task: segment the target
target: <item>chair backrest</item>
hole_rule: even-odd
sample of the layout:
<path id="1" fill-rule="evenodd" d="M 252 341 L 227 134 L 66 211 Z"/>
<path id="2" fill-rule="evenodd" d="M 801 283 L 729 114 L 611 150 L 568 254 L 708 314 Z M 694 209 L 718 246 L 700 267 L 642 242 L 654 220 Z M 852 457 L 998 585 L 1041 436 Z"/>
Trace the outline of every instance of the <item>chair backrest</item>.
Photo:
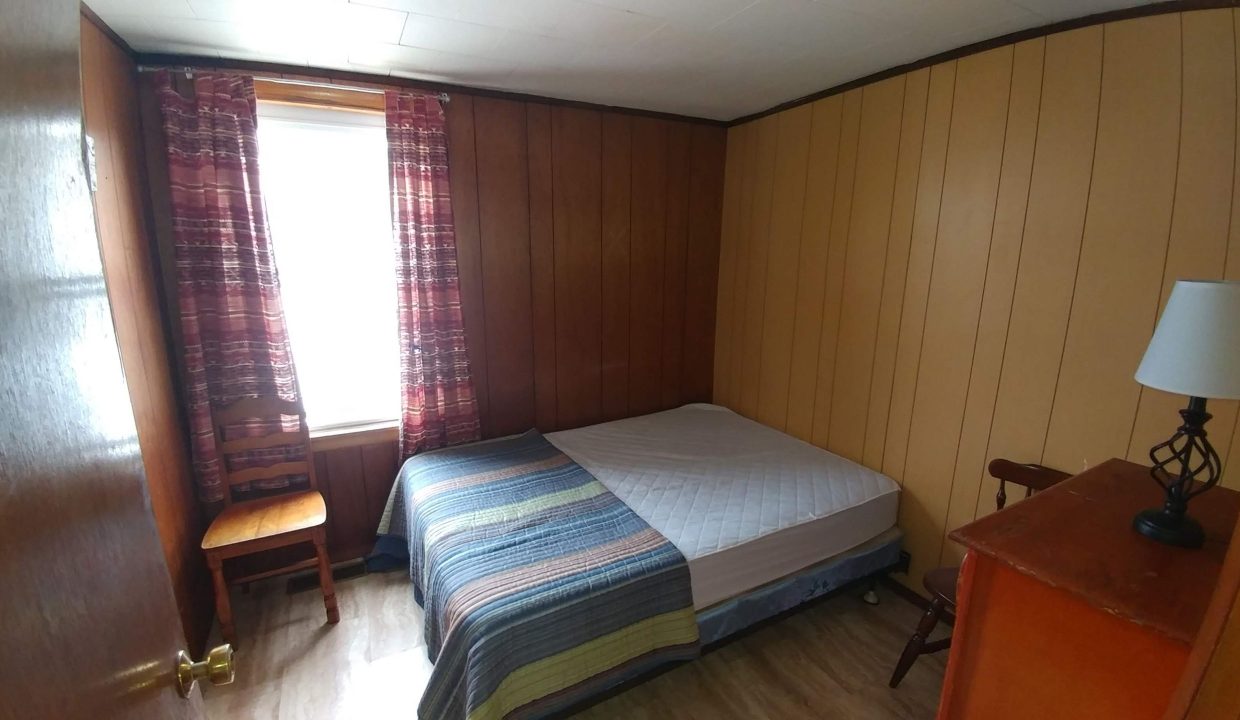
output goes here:
<path id="1" fill-rule="evenodd" d="M 317 489 L 308 428 L 304 410 L 300 403 L 273 398 L 243 398 L 213 412 L 212 421 L 221 477 L 225 489 L 224 496 L 226 506 L 234 503 L 233 488 L 238 485 L 290 477 L 307 476 L 310 489 Z M 304 448 L 300 459 L 290 461 L 280 457 L 282 448 L 294 450 Z M 247 468 L 232 469 L 231 458 L 243 453 L 248 454 Z M 260 457 L 266 449 L 273 458 L 271 462 L 263 464 Z M 288 418 L 296 418 L 297 431 L 287 430 Z"/>
<path id="2" fill-rule="evenodd" d="M 1000 458 L 991 461 L 988 467 L 989 473 L 999 481 L 999 489 L 996 495 L 996 505 L 998 510 L 1002 510 L 1006 503 L 1006 482 L 1026 487 L 1026 498 L 1071 477 L 1069 473 L 1064 472 L 1037 464 L 1023 464 Z"/>

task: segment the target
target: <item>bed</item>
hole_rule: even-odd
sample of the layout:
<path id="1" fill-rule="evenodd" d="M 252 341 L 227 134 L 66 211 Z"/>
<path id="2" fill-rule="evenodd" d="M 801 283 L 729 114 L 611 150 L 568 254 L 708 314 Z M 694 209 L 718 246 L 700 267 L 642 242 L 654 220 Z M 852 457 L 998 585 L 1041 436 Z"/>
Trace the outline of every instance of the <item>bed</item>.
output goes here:
<path id="1" fill-rule="evenodd" d="M 428 650 L 436 668 L 418 710 L 421 718 L 535 717 L 554 713 L 663 665 L 695 656 L 702 647 L 851 582 L 897 565 L 901 537 L 896 525 L 899 487 L 889 478 L 715 405 L 693 404 L 668 411 L 544 435 L 530 433 L 414 456 L 400 470 L 375 552 L 407 560 L 416 596 L 426 611 Z"/>

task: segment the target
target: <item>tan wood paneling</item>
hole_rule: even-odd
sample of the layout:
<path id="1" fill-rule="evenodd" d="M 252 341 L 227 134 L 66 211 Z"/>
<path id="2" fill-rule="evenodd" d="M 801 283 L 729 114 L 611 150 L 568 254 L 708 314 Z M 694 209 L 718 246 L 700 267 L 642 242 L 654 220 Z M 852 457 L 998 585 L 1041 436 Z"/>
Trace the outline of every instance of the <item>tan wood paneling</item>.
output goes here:
<path id="1" fill-rule="evenodd" d="M 738 406 L 746 415 L 755 416 L 758 405 L 761 371 L 763 326 L 765 315 L 767 258 L 769 253 L 771 212 L 774 186 L 776 154 L 780 124 L 778 115 L 757 121 L 757 137 L 755 145 L 755 164 L 752 207 L 744 265 L 739 270 L 747 275 L 746 290 L 747 301 L 742 311 L 741 356 Z"/>
<path id="2" fill-rule="evenodd" d="M 851 212 L 845 251 L 838 343 L 850 351 L 837 353 L 830 408 L 824 408 L 829 414 L 829 446 L 833 452 L 854 460 L 862 459 L 870 385 L 891 222 L 901 131 L 906 77 L 898 76 L 864 88 Z"/>
<path id="3" fill-rule="evenodd" d="M 817 379 L 818 352 L 821 334 L 830 223 L 833 213 L 842 121 L 842 96 L 834 96 L 812 104 L 811 132 L 809 140 L 805 195 L 801 223 L 801 240 L 798 261 L 797 289 L 786 414 L 786 432 L 806 441 L 811 439 Z"/>
<path id="4" fill-rule="evenodd" d="M 1016 45 L 1014 49 L 1003 158 L 995 214 L 992 227 L 984 288 L 964 413 L 956 456 L 945 529 L 958 527 L 973 520 L 982 476 L 988 461 L 986 449 L 1011 311 L 1012 293 L 1018 264 L 1032 168 L 1043 67 L 1044 40 L 1040 38 Z M 957 564 L 963 560 L 963 550 L 953 543 L 944 543 L 941 564 Z"/>
<path id="5" fill-rule="evenodd" d="M 801 233 L 812 111 L 812 106 L 805 105 L 778 116 L 778 140 L 772 196 L 769 248 L 762 326 L 761 356 L 757 416 L 764 423 L 782 430 L 787 422 L 788 387 L 795 317 L 797 262 L 800 251 Z"/>
<path id="6" fill-rule="evenodd" d="M 995 487 L 984 467 L 994 457 L 1043 462 L 1072 472 L 1115 455 L 1143 459 L 1146 447 L 1171 433 L 1183 399 L 1143 389 L 1131 378 L 1174 280 L 1186 277 L 1240 277 L 1240 232 L 1237 145 L 1237 13 L 1225 8 L 1118 21 L 1004 46 L 855 89 L 812 103 L 807 139 L 794 109 L 730 129 L 723 213 L 719 322 L 720 369 L 715 400 L 779 429 L 884 471 L 903 485 L 900 520 L 913 561 L 912 586 L 922 570 L 959 559 L 946 531 L 993 510 Z M 1237 403 L 1215 401 L 1212 435 L 1222 454 L 1240 452 Z M 788 189 L 792 147 L 804 148 L 804 187 Z M 778 122 L 773 167 L 763 137 Z M 798 201 L 802 207 L 800 228 L 787 221 Z M 1240 486 L 1237 474 L 1227 466 L 1224 483 Z M 774 175 L 774 202 L 763 201 Z M 796 284 L 791 305 L 783 283 Z M 772 397 L 784 381 L 787 397 Z"/>
<path id="7" fill-rule="evenodd" d="M 954 103 L 931 280 L 904 475 L 904 495 L 899 518 L 911 544 L 926 549 L 913 558 L 912 576 L 937 566 L 968 387 L 972 367 L 971 358 L 976 339 L 1002 160 L 1013 53 L 1011 45 L 958 60 Z"/>
<path id="8" fill-rule="evenodd" d="M 904 471 L 926 312 L 926 302 L 934 256 L 956 76 L 956 62 L 930 67 L 930 72 L 919 179 L 913 215 L 909 261 L 889 407 L 885 449 L 881 469 L 899 483 L 903 483 Z"/>
<path id="9" fill-rule="evenodd" d="M 1240 472 L 1226 469 L 1235 465 L 1227 461 L 1240 457 L 1240 401 L 1215 402 L 1210 404 L 1210 410 L 1216 417 L 1209 431 L 1221 455 L 1225 452 L 1223 483 L 1235 488 L 1240 488 Z M 1230 280 L 1240 280 L 1240 214 L 1235 211 L 1240 205 L 1240 162 L 1233 171 L 1231 216 L 1228 247 L 1223 277 Z M 1234 10 L 1232 20 L 1236 73 L 1240 78 L 1240 10 Z M 1230 437 L 1226 430 L 1228 421 L 1233 425 Z M 1236 133 L 1240 137 L 1240 117 L 1236 124 Z M 1240 138 L 1238 136 L 1235 147 L 1240 147 Z"/>
<path id="10" fill-rule="evenodd" d="M 887 252 L 867 411 L 864 463 L 873 467 L 881 467 L 885 446 L 892 388 L 910 255 L 910 246 L 926 116 L 930 71 L 926 68 L 907 74 L 898 163 L 892 206 Z"/>
<path id="11" fill-rule="evenodd" d="M 1042 96 L 1021 251 L 995 408 L 990 430 L 986 458 L 1003 457 L 1028 461 L 1041 455 L 1067 325 L 1093 159 L 1102 64 L 1102 27 L 1094 27 L 1046 37 Z M 997 481 L 983 477 L 974 515 L 993 512 Z"/>
<path id="12" fill-rule="evenodd" d="M 1085 227 L 1067 335 L 1043 457 L 1044 463 L 1074 472 L 1127 452 L 1140 389 L 1131 378 L 1153 331 L 1167 250 L 1178 155 L 1181 88 L 1181 48 L 1178 15 L 1167 15 L 1105 25 L 1102 86 L 1096 150 Z"/>
<path id="13" fill-rule="evenodd" d="M 843 98 L 840 143 L 833 204 L 827 240 L 827 259 L 825 271 L 817 372 L 811 428 L 812 443 L 827 447 L 830 424 L 830 409 L 834 383 L 834 373 L 840 321 L 848 237 L 847 233 L 851 216 L 864 91 L 859 89 L 846 92 Z"/>
<path id="14" fill-rule="evenodd" d="M 1188 14 L 1182 17 L 1183 87 L 1179 152 L 1170 238 L 1163 272 L 1159 314 L 1178 278 L 1222 279 L 1228 255 L 1228 218 L 1231 201 L 1235 143 L 1236 93 L 1235 36 L 1230 9 Z M 1148 449 L 1169 438 L 1178 420 L 1178 410 L 1187 405 L 1183 397 L 1143 387 L 1126 456 L 1135 462 L 1148 463 Z M 1234 419 L 1234 407 L 1214 402 L 1209 409 L 1216 417 L 1207 428 L 1213 436 L 1229 439 Z M 1220 451 L 1226 451 L 1228 442 L 1223 442 Z"/>

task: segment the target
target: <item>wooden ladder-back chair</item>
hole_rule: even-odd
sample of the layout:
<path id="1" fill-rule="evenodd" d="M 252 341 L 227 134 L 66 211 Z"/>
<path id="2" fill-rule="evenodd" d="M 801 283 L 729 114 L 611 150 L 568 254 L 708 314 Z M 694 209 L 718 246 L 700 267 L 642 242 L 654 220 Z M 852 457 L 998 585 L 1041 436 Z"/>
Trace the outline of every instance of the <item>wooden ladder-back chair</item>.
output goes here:
<path id="1" fill-rule="evenodd" d="M 942 567 L 927 572 L 923 579 L 924 586 L 931 596 L 930 603 L 899 659 L 889 682 L 889 687 L 896 688 L 919 655 L 937 652 L 950 647 L 951 637 L 929 642 L 927 638 L 937 625 L 944 612 L 955 612 L 957 583 L 960 567 Z M 1004 459 L 994 459 L 988 466 L 989 475 L 999 480 L 999 488 L 995 498 L 998 511 L 1005 507 L 1007 499 L 1007 482 L 1024 487 L 1026 498 L 1037 492 L 1044 490 L 1070 477 L 1068 473 L 1035 464 L 1022 464 Z"/>
<path id="2" fill-rule="evenodd" d="M 210 524 L 201 545 L 212 573 L 217 613 L 224 640 L 235 645 L 236 641 L 229 596 L 229 583 L 238 584 L 299 570 L 317 567 L 329 624 L 338 622 L 339 614 L 326 546 L 326 508 L 324 498 L 318 490 L 304 411 L 299 403 L 267 398 L 244 398 L 212 414 L 212 419 L 224 493 L 225 508 Z M 226 580 L 223 567 L 224 560 L 302 543 L 311 543 L 315 550 L 315 557 L 286 566 Z M 304 459 L 233 469 L 229 459 L 242 452 L 299 446 L 304 448 Z M 233 493 L 236 485 L 304 475 L 308 480 L 308 487 L 291 487 L 252 499 L 236 500 Z M 263 430 L 263 434 L 246 433 L 241 437 L 229 437 L 225 431 L 242 425 Z M 299 425 L 296 431 L 285 430 L 287 419 L 295 417 Z"/>

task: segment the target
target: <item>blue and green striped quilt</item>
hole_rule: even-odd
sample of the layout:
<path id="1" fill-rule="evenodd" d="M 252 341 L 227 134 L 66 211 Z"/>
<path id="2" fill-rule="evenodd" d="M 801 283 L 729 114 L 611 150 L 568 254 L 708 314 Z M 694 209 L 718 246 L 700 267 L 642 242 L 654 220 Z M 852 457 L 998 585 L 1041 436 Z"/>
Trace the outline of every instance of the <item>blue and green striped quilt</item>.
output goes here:
<path id="1" fill-rule="evenodd" d="M 529 718 L 549 714 L 667 662 L 692 658 L 699 653 L 688 566 L 679 551 L 592 476 L 533 430 L 521 436 L 443 450 L 411 458 L 400 471 L 381 533 L 389 542 L 398 537 L 408 553 L 410 575 L 425 612 L 425 637 L 434 669 L 417 713 L 422 720 Z"/>

